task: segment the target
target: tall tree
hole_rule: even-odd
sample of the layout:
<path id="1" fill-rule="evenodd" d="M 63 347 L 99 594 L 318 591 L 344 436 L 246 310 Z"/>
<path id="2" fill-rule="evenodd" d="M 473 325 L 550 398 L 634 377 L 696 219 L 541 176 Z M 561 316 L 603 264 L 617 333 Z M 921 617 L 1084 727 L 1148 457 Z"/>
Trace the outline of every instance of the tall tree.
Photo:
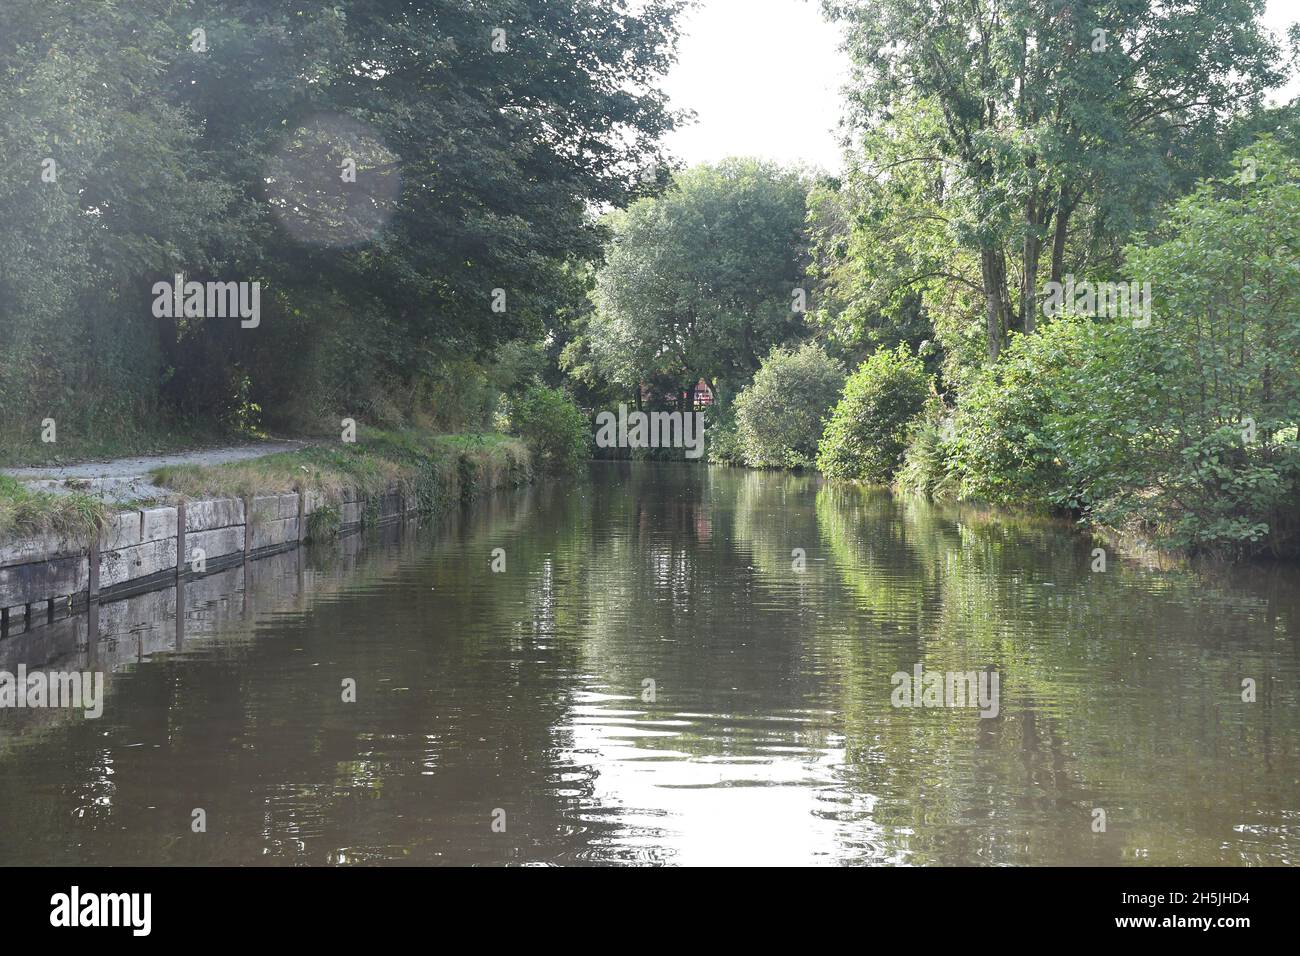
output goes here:
<path id="1" fill-rule="evenodd" d="M 322 413 L 377 390 L 392 398 L 419 394 L 419 381 L 441 362 L 485 355 L 501 342 L 541 332 L 543 316 L 569 291 L 560 263 L 597 255 L 604 235 L 591 210 L 625 205 L 645 190 L 636 173 L 659 156 L 659 140 L 677 121 L 657 83 L 673 60 L 678 18 L 688 0 L 529 2 L 525 0 L 346 0 L 322 5 L 290 0 L 153 0 L 107 5 L 89 0 L 7 0 L 0 8 L 0 324 L 6 351 L 0 370 L 2 409 L 30 421 L 30 408 L 73 410 L 119 421 L 153 419 L 162 382 L 170 409 L 218 419 L 232 402 L 254 401 L 273 413 L 310 394 Z M 178 272 L 194 278 L 262 282 L 261 326 L 242 331 L 235 322 L 156 320 L 149 311 L 152 284 Z M 84 401 L 80 387 L 103 380 L 100 401 Z M 58 165 L 58 181 L 40 179 L 46 157 Z"/>
<path id="2" fill-rule="evenodd" d="M 1165 201 L 1189 144 L 1225 123 L 1232 112 L 1258 103 L 1264 91 L 1280 81 L 1277 43 L 1258 25 L 1264 0 L 1189 0 L 1176 4 L 1135 0 L 824 0 L 827 14 L 846 23 L 855 72 L 852 101 L 866 151 L 856 179 L 874 211 L 862 227 L 877 234 L 889 263 L 881 272 L 883 300 L 916 283 L 934 297 L 954 275 L 978 289 L 988 355 L 996 359 L 1008 330 L 1034 330 L 1039 280 L 1059 277 L 1068 268 L 1094 267 L 1099 256 L 1116 262 L 1117 239 Z"/>
<path id="3" fill-rule="evenodd" d="M 681 174 L 663 196 L 638 200 L 625 214 L 613 217 L 613 238 L 596 281 L 597 314 L 590 325 L 590 345 L 596 364 L 609 379 L 628 388 L 660 377 L 682 388 L 703 377 L 715 391 L 734 394 L 751 376 L 771 347 L 801 335 L 805 327 L 800 292 L 805 285 L 807 181 L 801 173 L 754 160 L 734 159 L 715 165 L 700 165 Z"/>

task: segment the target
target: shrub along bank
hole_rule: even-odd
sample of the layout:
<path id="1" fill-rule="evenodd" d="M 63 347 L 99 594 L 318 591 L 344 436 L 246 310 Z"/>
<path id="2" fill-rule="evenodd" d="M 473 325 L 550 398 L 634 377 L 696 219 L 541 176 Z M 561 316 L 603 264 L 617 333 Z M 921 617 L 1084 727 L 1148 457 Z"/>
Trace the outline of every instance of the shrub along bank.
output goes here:
<path id="1" fill-rule="evenodd" d="M 830 478 L 893 484 L 909 492 L 1068 515 L 1093 528 L 1121 531 L 1122 538 L 1185 553 L 1231 558 L 1300 557 L 1300 162 L 1267 135 L 1238 154 L 1234 169 L 1250 168 L 1255 174 L 1206 179 L 1173 205 L 1161 226 L 1124 249 L 1122 271 L 1081 277 L 1075 289 L 1139 282 L 1151 289 L 1141 315 L 1075 297 L 1068 308 L 1046 309 L 1033 332 L 1009 332 L 997 358 L 943 377 L 938 388 L 921 357 L 906 344 L 874 352 L 849 378 L 823 429 L 814 427 L 821 402 L 806 373 L 791 374 L 793 353 L 776 350 L 737 401 L 737 436 L 721 448 L 751 465 L 799 464 L 789 423 L 809 421 L 820 435 L 815 466 Z M 817 354 L 811 345 L 798 354 L 810 359 Z"/>

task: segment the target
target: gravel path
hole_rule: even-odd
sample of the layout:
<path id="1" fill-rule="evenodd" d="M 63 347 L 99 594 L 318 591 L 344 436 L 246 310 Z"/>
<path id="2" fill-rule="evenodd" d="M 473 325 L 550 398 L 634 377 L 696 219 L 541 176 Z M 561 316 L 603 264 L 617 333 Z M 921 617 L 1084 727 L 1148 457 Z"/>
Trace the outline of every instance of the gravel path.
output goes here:
<path id="1" fill-rule="evenodd" d="M 280 452 L 294 451 L 307 446 L 308 442 L 292 440 L 277 440 L 153 456 L 135 457 L 54 467 L 4 468 L 0 471 L 34 487 L 60 493 L 76 490 L 97 494 L 109 501 L 120 502 L 164 496 L 166 491 L 148 481 L 148 473 L 158 467 L 181 464 L 212 465 L 257 458 Z"/>

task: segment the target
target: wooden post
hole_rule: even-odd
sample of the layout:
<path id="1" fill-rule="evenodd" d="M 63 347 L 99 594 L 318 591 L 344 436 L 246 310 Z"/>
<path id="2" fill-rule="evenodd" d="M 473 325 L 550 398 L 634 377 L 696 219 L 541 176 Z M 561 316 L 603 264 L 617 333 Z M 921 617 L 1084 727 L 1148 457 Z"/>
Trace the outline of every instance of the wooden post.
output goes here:
<path id="1" fill-rule="evenodd" d="M 91 537 L 88 556 L 88 603 L 93 604 L 98 602 L 100 574 L 100 528 L 96 526 Z"/>
<path id="2" fill-rule="evenodd" d="M 183 574 L 178 574 L 176 585 L 175 651 L 179 651 L 183 649 L 185 633 L 185 615 L 186 611 L 185 600 L 185 579 Z"/>
<path id="3" fill-rule="evenodd" d="M 298 491 L 297 512 L 297 539 L 299 543 L 303 542 L 306 536 L 305 521 L 305 489 L 299 487 Z"/>
<path id="4" fill-rule="evenodd" d="M 97 599 L 89 603 L 87 613 L 87 665 L 89 669 L 94 669 L 98 659 L 99 604 Z"/>
<path id="5" fill-rule="evenodd" d="M 246 562 L 248 560 L 251 550 L 253 531 L 252 525 L 253 521 L 252 504 L 252 497 L 248 496 L 243 499 L 245 510 L 245 539 L 243 555 Z"/>
<path id="6" fill-rule="evenodd" d="M 183 569 L 187 559 L 186 548 L 186 503 L 183 501 L 178 504 L 177 511 L 176 562 L 176 576 L 179 580 L 183 575 Z"/>
<path id="7" fill-rule="evenodd" d="M 0 637 L 7 637 L 9 628 L 9 608 L 0 608 Z"/>
<path id="8" fill-rule="evenodd" d="M 24 631 L 30 631 L 32 627 L 32 607 L 30 603 L 25 605 L 24 614 Z"/>
<path id="9" fill-rule="evenodd" d="M 55 616 L 55 598 L 52 597 L 47 600 L 47 624 L 53 624 Z"/>

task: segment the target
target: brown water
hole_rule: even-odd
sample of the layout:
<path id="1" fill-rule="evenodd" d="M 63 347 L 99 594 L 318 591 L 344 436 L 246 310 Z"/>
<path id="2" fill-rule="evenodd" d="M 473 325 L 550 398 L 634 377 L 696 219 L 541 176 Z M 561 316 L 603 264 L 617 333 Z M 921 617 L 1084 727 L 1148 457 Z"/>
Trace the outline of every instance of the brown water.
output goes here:
<path id="1" fill-rule="evenodd" d="M 1300 857 L 1299 575 L 1295 568 L 1255 567 L 1226 572 L 1152 571 L 1111 556 L 1105 573 L 1091 572 L 1093 543 L 1058 525 L 1004 520 L 796 476 L 679 466 L 594 464 L 590 481 L 525 490 L 428 529 L 394 529 L 267 559 L 102 609 L 92 653 L 84 617 L 0 641 L 0 666 L 97 667 L 109 672 L 104 715 L 95 721 L 67 711 L 0 711 L 0 863 L 517 863 L 1294 864 Z M 892 673 L 995 669 L 1000 685 L 999 715 L 982 719 L 974 708 L 891 707 Z M 1241 701 L 1244 677 L 1257 682 L 1257 702 Z M 342 702 L 343 679 L 356 680 L 357 702 Z M 206 811 L 207 832 L 192 832 L 194 809 Z M 494 548 L 504 549 L 505 572 L 490 570 Z M 1094 832 L 1094 808 L 1106 811 L 1106 832 Z M 805 551 L 806 570 L 792 569 L 795 548 Z"/>

